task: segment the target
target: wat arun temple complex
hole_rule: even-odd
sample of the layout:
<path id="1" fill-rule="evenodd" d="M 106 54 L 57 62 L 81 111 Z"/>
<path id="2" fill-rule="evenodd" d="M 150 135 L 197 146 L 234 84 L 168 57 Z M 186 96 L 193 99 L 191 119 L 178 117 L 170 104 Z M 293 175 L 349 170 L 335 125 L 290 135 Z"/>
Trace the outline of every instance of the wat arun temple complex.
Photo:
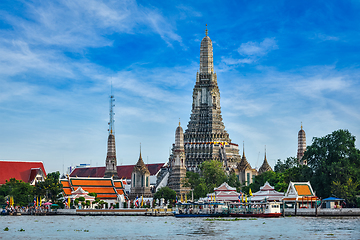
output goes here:
<path id="1" fill-rule="evenodd" d="M 216 160 L 221 161 L 226 169 L 236 168 L 237 164 L 242 160 L 239 154 L 238 144 L 232 143 L 228 133 L 225 129 L 221 114 L 220 99 L 220 93 L 217 82 L 217 76 L 214 71 L 213 58 L 213 51 L 212 42 L 206 31 L 206 36 L 202 39 L 200 49 L 200 69 L 196 76 L 196 82 L 193 91 L 193 96 L 192 111 L 189 122 L 184 134 L 184 139 L 186 163 L 187 170 L 192 171 L 199 171 L 198 167 L 203 162 L 207 160 Z"/>

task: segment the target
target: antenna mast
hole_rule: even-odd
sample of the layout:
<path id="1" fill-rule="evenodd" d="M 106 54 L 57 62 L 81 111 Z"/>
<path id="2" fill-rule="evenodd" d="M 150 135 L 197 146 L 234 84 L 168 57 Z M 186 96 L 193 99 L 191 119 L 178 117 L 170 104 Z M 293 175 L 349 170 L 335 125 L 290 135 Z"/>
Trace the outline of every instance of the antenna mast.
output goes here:
<path id="1" fill-rule="evenodd" d="M 109 130 L 109 135 L 111 134 L 115 134 L 114 123 L 114 118 L 115 112 L 114 114 L 113 108 L 115 105 L 115 99 L 113 94 L 112 93 L 112 85 L 111 88 L 111 92 L 109 106 L 110 104 L 110 111 L 109 116 L 110 114 L 110 120 L 108 124 L 109 126 L 108 132 Z"/>

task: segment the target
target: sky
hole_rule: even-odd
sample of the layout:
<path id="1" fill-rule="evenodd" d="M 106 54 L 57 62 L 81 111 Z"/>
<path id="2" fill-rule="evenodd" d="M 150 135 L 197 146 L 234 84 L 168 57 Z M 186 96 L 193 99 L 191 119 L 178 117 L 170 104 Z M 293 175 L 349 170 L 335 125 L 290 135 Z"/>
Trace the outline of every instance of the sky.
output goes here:
<path id="1" fill-rule="evenodd" d="M 109 114 L 109 97 L 112 91 L 115 97 L 115 131 L 118 165 L 135 164 L 139 157 L 140 145 L 145 164 L 167 162 L 179 120 L 184 131 L 190 119 L 193 89 L 199 67 L 200 43 L 205 34 L 205 23 L 213 43 L 214 65 L 220 91 L 223 121 L 233 143 L 239 143 L 240 153 L 244 142 L 246 158 L 252 167 L 260 167 L 264 158 L 265 144 L 268 162 L 273 168 L 278 158 L 282 160 L 297 155 L 297 135 L 302 123 L 310 146 L 314 137 L 322 137 L 338 129 L 348 129 L 355 137 L 360 138 L 360 1 L 265 1 L 106 1 L 85 0 L 43 1 L 25 1 L 5 0 L 0 2 L 0 160 L 43 161 L 47 172 L 64 171 L 68 167 L 84 163 L 104 167 L 106 158 Z"/>

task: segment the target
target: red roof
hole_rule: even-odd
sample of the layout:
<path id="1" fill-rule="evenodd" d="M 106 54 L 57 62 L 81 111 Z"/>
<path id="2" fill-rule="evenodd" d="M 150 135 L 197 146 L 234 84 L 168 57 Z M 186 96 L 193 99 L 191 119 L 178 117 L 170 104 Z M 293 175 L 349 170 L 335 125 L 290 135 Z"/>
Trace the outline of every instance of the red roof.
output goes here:
<path id="1" fill-rule="evenodd" d="M 104 177 L 105 171 L 105 167 L 85 167 L 83 168 L 75 168 L 70 175 L 70 177 Z M 131 174 L 135 165 L 124 165 L 120 166 L 117 166 L 118 177 L 120 178 L 127 179 L 131 179 Z M 161 168 L 164 164 L 165 163 L 157 163 L 155 164 L 146 164 L 147 167 L 150 172 L 150 175 L 156 175 Z"/>
<path id="2" fill-rule="evenodd" d="M 46 177 L 46 174 L 45 169 L 42 162 L 38 162 L 18 161 L 6 161 L 0 160 L 0 184 L 5 184 L 7 179 L 8 181 L 10 178 L 14 178 L 18 180 L 22 180 L 24 182 L 29 182 L 32 180 L 31 177 L 32 175 L 34 178 L 34 175 L 37 171 L 33 169 L 39 169 L 40 167 Z M 32 172 L 33 174 L 30 173 Z"/>

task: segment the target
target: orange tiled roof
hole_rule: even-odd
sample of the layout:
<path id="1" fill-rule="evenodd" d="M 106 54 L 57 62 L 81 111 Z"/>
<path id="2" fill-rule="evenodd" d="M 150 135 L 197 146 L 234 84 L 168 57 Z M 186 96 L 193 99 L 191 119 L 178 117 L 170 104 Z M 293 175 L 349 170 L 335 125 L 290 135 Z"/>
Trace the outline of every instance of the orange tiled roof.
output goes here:
<path id="1" fill-rule="evenodd" d="M 99 194 L 101 193 L 97 194 L 97 197 L 101 199 L 116 199 L 117 197 L 117 195 L 115 194 Z"/>
<path id="2" fill-rule="evenodd" d="M 123 188 L 123 183 L 120 181 L 114 181 L 114 184 L 116 188 Z"/>
<path id="3" fill-rule="evenodd" d="M 120 189 L 121 190 L 117 190 L 117 193 L 121 195 L 124 194 L 124 191 Z"/>
<path id="4" fill-rule="evenodd" d="M 115 192 L 114 188 L 106 187 L 88 187 L 84 186 L 83 188 L 82 186 L 82 189 L 90 193 L 98 193 L 96 194 L 103 193 L 108 193 L 115 194 Z"/>
<path id="5" fill-rule="evenodd" d="M 305 184 L 295 184 L 294 186 L 299 196 L 311 196 L 313 195 L 311 191 L 309 186 Z"/>
<path id="6" fill-rule="evenodd" d="M 68 181 L 60 181 L 60 182 L 63 186 L 63 188 L 70 188 L 70 186 Z"/>
<path id="7" fill-rule="evenodd" d="M 112 181 L 109 179 L 74 179 L 71 178 L 70 181 L 72 186 L 99 186 L 104 187 L 108 186 L 109 187 L 113 187 Z"/>
<path id="8" fill-rule="evenodd" d="M 68 179 L 63 179 L 59 181 L 63 184 L 63 190 L 65 195 L 71 195 L 72 190 L 76 190 L 79 186 L 84 190 L 90 193 L 96 193 L 98 198 L 103 199 L 116 199 L 118 194 L 122 195 L 123 194 L 125 195 L 123 184 L 124 184 L 122 180 L 103 179 L 99 178 L 100 179 L 88 178 L 70 178 Z"/>
<path id="9" fill-rule="evenodd" d="M 63 188 L 63 190 L 66 196 L 67 195 L 71 195 L 71 191 L 72 192 L 70 188 Z"/>

